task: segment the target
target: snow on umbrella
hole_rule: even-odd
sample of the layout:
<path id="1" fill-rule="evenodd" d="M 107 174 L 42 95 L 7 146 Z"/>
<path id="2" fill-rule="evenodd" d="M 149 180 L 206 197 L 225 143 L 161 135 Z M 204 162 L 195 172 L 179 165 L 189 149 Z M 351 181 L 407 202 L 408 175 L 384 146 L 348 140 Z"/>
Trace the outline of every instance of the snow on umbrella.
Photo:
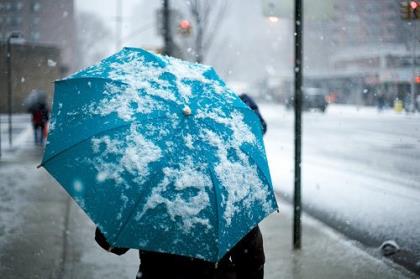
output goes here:
<path id="1" fill-rule="evenodd" d="M 119 52 L 88 68 L 56 82 L 50 130 L 43 160 L 41 165 L 59 182 L 100 229 L 113 246 L 164 252 L 217 261 L 251 229 L 264 218 L 277 209 L 263 143 L 259 117 L 241 101 L 233 92 L 229 90 L 211 67 L 153 54 L 141 49 L 125 48 Z"/>

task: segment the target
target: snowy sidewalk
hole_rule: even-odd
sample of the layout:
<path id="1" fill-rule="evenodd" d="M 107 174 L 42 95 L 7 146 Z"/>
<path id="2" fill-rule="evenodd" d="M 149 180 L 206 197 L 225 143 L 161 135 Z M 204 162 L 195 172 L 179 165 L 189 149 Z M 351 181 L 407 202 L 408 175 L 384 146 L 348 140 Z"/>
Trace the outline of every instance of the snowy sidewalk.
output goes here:
<path id="1" fill-rule="evenodd" d="M 388 260 L 380 257 L 379 251 L 366 251 L 355 243 L 347 239 L 320 222 L 308 216 L 304 215 L 302 223 L 303 223 L 302 250 L 298 251 L 293 251 L 292 246 L 292 207 L 280 199 L 280 213 L 274 214 L 262 222 L 261 226 L 264 238 L 264 242 L 266 257 L 265 278 L 269 278 L 294 279 L 299 278 L 306 279 L 347 278 L 362 279 L 413 278 L 417 278 L 402 268 L 394 264 Z"/>
<path id="2" fill-rule="evenodd" d="M 94 226 L 86 216 L 57 184 L 43 169 L 35 169 L 41 158 L 41 150 L 31 145 L 31 134 L 26 132 L 26 140 L 21 139 L 24 143 L 21 148 L 0 162 L 0 273 L 2 279 L 17 278 L 62 278 L 67 279 L 134 278 L 138 267 L 138 253 L 133 250 L 120 257 L 105 252 L 94 242 Z M 306 216 L 303 220 L 303 249 L 297 252 L 291 251 L 292 234 L 291 219 L 291 207 L 280 199 L 280 213 L 273 214 L 261 224 L 265 242 L 266 260 L 265 278 L 271 279 L 304 278 L 312 279 L 325 278 L 416 278 L 391 263 L 386 263 L 381 258 L 372 256 L 321 223 Z"/>

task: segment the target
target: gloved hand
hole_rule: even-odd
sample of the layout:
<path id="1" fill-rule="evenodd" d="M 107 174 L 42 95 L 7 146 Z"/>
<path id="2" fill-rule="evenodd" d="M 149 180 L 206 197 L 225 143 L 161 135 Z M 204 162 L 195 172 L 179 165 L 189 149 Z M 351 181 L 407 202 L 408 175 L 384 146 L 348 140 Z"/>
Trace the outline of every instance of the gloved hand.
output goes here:
<path id="1" fill-rule="evenodd" d="M 125 253 L 130 249 L 128 248 L 126 248 L 112 247 L 108 242 L 103 234 L 99 229 L 100 228 L 96 228 L 95 235 L 95 239 L 99 246 L 100 246 L 105 250 L 109 252 L 113 253 L 117 255 L 121 255 Z"/>

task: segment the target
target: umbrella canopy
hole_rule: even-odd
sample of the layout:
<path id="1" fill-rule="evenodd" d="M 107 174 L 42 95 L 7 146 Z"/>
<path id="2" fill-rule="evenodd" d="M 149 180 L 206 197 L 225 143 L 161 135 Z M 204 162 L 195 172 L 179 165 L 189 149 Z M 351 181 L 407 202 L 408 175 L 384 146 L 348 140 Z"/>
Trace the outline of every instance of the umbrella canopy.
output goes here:
<path id="1" fill-rule="evenodd" d="M 56 82 L 50 128 L 42 165 L 64 188 L 100 229 L 113 246 L 164 252 L 194 257 L 216 262 L 250 230 L 264 218 L 277 209 L 263 143 L 260 121 L 257 115 L 249 108 L 228 88 L 211 67 L 153 54 L 141 49 L 126 48 L 97 64 Z"/>

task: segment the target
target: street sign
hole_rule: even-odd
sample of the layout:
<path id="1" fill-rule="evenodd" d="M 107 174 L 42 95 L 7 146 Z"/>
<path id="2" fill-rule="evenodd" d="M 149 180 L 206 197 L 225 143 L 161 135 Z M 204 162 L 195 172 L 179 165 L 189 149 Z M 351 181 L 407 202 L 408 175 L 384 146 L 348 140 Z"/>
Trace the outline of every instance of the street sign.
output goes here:
<path id="1" fill-rule="evenodd" d="M 326 0 L 320 1 L 308 0 L 304 2 L 304 9 L 305 11 L 304 18 L 308 20 L 325 20 L 333 18 L 334 13 L 334 0 Z M 294 14 L 294 0 L 262 0 L 263 10 L 263 15 L 266 17 L 272 17 L 287 18 L 292 19 Z"/>

